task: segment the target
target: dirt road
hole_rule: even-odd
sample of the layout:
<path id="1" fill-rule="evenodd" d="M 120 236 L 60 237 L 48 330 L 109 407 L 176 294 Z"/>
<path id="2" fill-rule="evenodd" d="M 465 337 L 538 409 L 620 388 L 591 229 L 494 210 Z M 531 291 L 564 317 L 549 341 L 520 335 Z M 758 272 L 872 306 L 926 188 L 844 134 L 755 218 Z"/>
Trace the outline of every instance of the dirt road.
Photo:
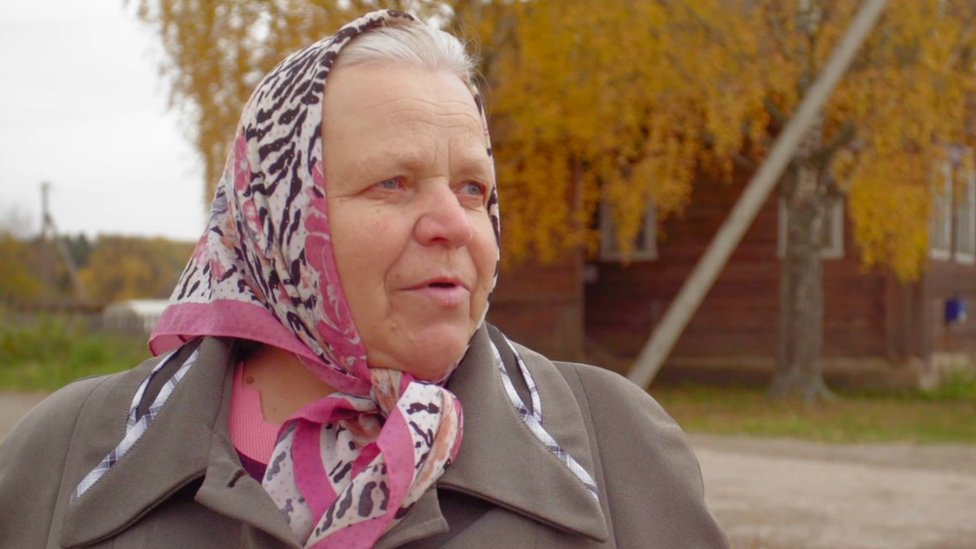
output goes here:
<path id="1" fill-rule="evenodd" d="M 826 445 L 787 440 L 764 440 L 696 435 L 691 437 L 702 467 L 708 503 L 736 548 L 976 548 L 976 446 L 917 446 L 904 444 Z"/>
<path id="2" fill-rule="evenodd" d="M 699 457 L 705 481 L 707 501 L 736 548 L 847 548 L 851 549 L 976 548 L 976 446 L 918 446 L 902 444 L 826 445 L 795 441 L 692 435 L 690 439 Z M 41 399 L 41 395 L 0 393 L 0 441 L 4 438 L 17 420 Z"/>
<path id="3" fill-rule="evenodd" d="M 36 393 L 22 393 L 0 392 L 0 441 L 2 441 L 23 415 L 27 413 L 31 408 L 43 399 L 47 395 Z"/>

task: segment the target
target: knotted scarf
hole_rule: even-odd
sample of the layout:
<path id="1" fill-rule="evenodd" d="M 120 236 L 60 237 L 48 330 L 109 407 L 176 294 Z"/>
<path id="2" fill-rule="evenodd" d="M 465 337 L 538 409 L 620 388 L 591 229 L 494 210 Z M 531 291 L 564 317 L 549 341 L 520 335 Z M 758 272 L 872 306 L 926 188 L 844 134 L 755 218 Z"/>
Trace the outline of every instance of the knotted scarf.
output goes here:
<path id="1" fill-rule="evenodd" d="M 352 21 L 334 35 L 290 55 L 264 78 L 245 107 L 231 152 L 213 200 L 210 220 L 151 338 L 149 347 L 158 355 L 201 335 L 228 336 L 271 344 L 296 354 L 317 377 L 339 391 L 300 410 L 283 425 L 262 483 L 306 547 L 371 547 L 435 481 L 458 453 L 462 430 L 461 406 L 454 395 L 436 383 L 415 380 L 410 373 L 370 367 L 340 283 L 332 247 L 323 168 L 322 113 L 324 86 L 341 48 L 359 35 L 382 25 L 423 25 L 408 14 L 379 10 Z M 498 237 L 497 195 L 493 188 L 489 200 L 489 214 Z M 471 90 L 484 121 L 484 106 L 476 89 Z"/>

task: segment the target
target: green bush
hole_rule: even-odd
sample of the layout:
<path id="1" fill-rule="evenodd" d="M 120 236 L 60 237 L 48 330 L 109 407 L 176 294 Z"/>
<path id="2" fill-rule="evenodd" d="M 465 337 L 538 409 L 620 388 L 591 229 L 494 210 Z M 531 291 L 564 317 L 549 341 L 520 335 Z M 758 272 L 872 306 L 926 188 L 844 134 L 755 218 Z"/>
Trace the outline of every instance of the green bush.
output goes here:
<path id="1" fill-rule="evenodd" d="M 927 397 L 934 400 L 966 400 L 976 402 L 976 371 L 969 369 L 957 369 L 947 375 L 945 380 L 934 389 L 923 391 L 923 394 Z"/>
<path id="2" fill-rule="evenodd" d="M 83 320 L 74 318 L 46 315 L 27 320 L 14 320 L 8 315 L 0 313 L 0 390 L 52 391 L 78 378 L 115 372 L 133 367 L 148 356 L 145 340 L 89 330 Z"/>

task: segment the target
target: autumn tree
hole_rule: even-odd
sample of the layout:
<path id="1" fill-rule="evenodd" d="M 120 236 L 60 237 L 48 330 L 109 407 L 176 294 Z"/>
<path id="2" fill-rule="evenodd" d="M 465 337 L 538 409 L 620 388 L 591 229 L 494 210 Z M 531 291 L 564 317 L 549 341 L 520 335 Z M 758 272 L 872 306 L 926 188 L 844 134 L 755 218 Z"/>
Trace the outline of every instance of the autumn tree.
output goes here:
<path id="1" fill-rule="evenodd" d="M 406 9 L 428 16 L 473 41 L 481 54 L 505 213 L 505 253 L 511 257 L 531 255 L 549 258 L 582 245 L 594 252 L 598 241 L 591 222 L 600 201 L 608 203 L 625 253 L 651 203 L 660 221 L 687 205 L 693 183 L 730 180 L 734 169 L 754 170 L 820 70 L 859 5 L 852 0 L 694 0 L 680 1 L 573 0 L 410 2 L 280 0 L 270 1 L 140 0 L 138 13 L 161 37 L 174 100 L 189 117 L 191 133 L 205 163 L 208 195 L 216 182 L 242 105 L 259 78 L 288 52 L 325 35 L 357 14 L 379 7 Z M 918 276 L 926 259 L 931 173 L 950 145 L 972 145 L 967 128 L 973 91 L 973 7 L 963 0 L 923 0 L 891 4 L 852 68 L 805 139 L 781 184 L 789 225 L 781 293 L 780 371 L 773 386 L 777 392 L 815 398 L 826 393 L 819 369 L 822 323 L 822 271 L 819 252 L 824 205 L 830 196 L 845 196 L 856 242 L 866 266 L 883 265 L 907 279 Z"/>
<path id="2" fill-rule="evenodd" d="M 61 235 L 36 235 L 36 223 L 25 213 L 14 207 L 0 214 L 0 283 L 0 304 L 29 305 L 74 302 L 80 299 L 72 280 L 64 256 L 59 253 L 61 245 L 76 252 L 77 256 L 82 256 L 85 240 L 83 234 L 76 237 Z"/>
<path id="3" fill-rule="evenodd" d="M 928 233 L 934 175 L 952 147 L 973 145 L 973 135 L 968 131 L 974 87 L 973 56 L 976 41 L 971 28 L 976 9 L 970 2 L 933 0 L 912 2 L 891 2 L 848 73 L 802 142 L 792 164 L 780 184 L 779 193 L 786 203 L 787 237 L 780 296 L 779 369 L 772 388 L 774 395 L 795 394 L 810 400 L 828 394 L 820 373 L 823 307 L 821 252 L 825 205 L 832 196 L 846 196 L 855 241 L 865 266 L 887 266 L 904 280 L 918 277 L 928 256 Z M 758 2 L 725 2 L 723 11 L 701 11 L 701 24 L 719 39 L 708 41 L 709 47 L 765 69 L 752 84 L 759 88 L 769 124 L 763 141 L 773 138 L 816 77 L 859 6 L 852 1 L 800 0 L 794 3 L 766 0 Z M 737 46 L 726 29 L 725 17 L 743 17 L 758 39 L 752 48 Z"/>
<path id="4" fill-rule="evenodd" d="M 9 208 L 0 215 L 0 285 L 0 303 L 7 303 L 36 300 L 42 293 L 43 285 L 32 269 L 35 265 L 35 255 L 26 228 L 32 225 L 28 217 L 17 209 Z"/>
<path id="5" fill-rule="evenodd" d="M 81 278 L 95 302 L 106 303 L 119 300 L 142 298 L 168 298 L 192 251 L 192 243 L 179 242 L 166 239 L 103 235 L 96 240 L 88 257 L 88 262 L 80 271 Z"/>
<path id="6" fill-rule="evenodd" d="M 76 257 L 83 257 L 86 240 L 84 236 L 56 236 L 61 242 L 52 242 L 52 239 L 39 236 L 25 236 L 23 231 L 0 226 L 0 302 L 25 306 L 42 304 L 75 303 L 85 301 L 84 296 L 79 296 L 64 257 L 60 252 L 59 245 L 63 244 L 68 250 L 72 250 Z"/>
<path id="7" fill-rule="evenodd" d="M 860 5 L 856 1 L 702 0 L 683 2 L 535 2 L 517 3 L 511 11 L 507 44 L 494 49 L 498 60 L 488 73 L 495 84 L 493 124 L 496 134 L 500 179 L 506 183 L 506 225 L 517 234 L 505 244 L 544 253 L 560 245 L 595 244 L 585 230 L 598 200 L 609 201 L 623 244 L 634 238 L 648 198 L 664 216 L 683 207 L 692 183 L 730 178 L 734 165 L 754 170 L 818 74 Z M 927 258 L 933 174 L 951 148 L 972 146 L 973 56 L 976 37 L 971 29 L 976 6 L 963 1 L 892 2 L 851 69 L 803 141 L 779 186 L 787 217 L 786 251 L 780 291 L 779 367 L 771 392 L 813 399 L 828 395 L 820 370 L 823 306 L 821 251 L 825 204 L 837 196 L 846 197 L 855 240 L 865 266 L 885 266 L 907 281 L 919 276 Z M 583 196 L 576 210 L 552 196 Z M 482 37 L 489 44 L 497 29 Z M 577 180 L 575 190 L 564 186 Z"/>
<path id="8" fill-rule="evenodd" d="M 3 266 L 0 270 L 0 302 L 30 302 L 39 299 L 44 288 L 41 279 L 31 270 L 31 266 L 36 263 L 31 242 L 22 239 L 9 231 L 0 229 L 0 262 Z"/>

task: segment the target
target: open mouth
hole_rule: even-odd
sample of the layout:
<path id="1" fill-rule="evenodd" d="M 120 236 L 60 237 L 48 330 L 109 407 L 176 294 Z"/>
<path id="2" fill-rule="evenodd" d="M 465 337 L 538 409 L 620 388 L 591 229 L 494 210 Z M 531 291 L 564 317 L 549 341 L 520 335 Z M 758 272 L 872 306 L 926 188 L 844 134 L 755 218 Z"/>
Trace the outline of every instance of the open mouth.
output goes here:
<path id="1" fill-rule="evenodd" d="M 468 298 L 468 287 L 459 279 L 447 276 L 448 277 L 441 277 L 433 278 L 413 288 L 417 296 L 423 296 L 438 306 L 452 308 L 467 302 Z"/>

